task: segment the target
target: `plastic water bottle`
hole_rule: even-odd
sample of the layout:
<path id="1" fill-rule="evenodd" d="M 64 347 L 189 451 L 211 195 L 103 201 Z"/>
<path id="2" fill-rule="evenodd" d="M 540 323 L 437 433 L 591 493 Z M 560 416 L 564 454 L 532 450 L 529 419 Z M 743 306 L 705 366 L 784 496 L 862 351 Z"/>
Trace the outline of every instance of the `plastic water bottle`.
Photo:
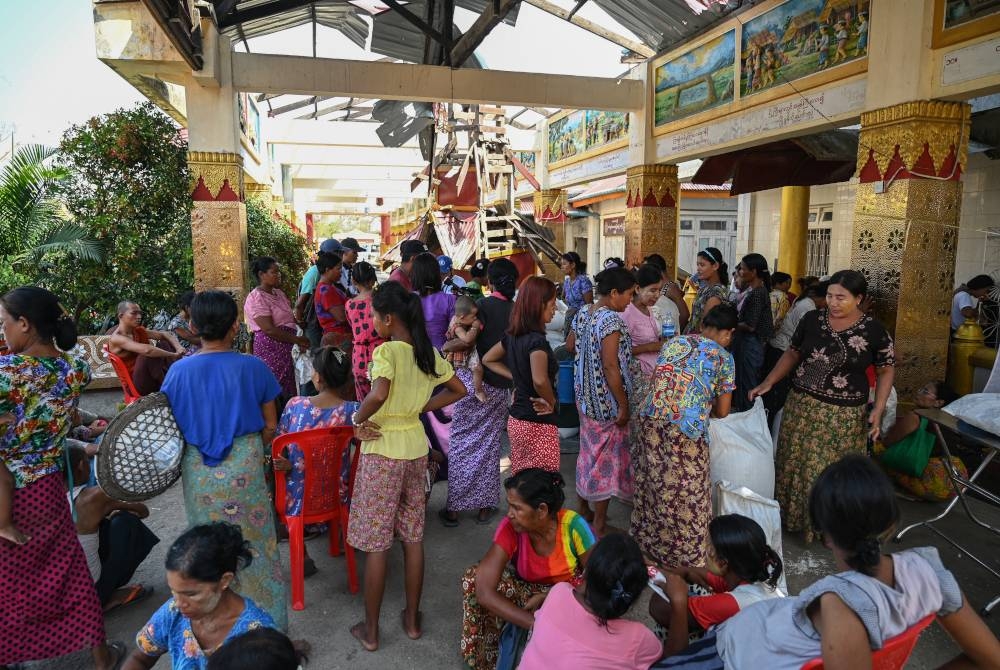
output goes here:
<path id="1" fill-rule="evenodd" d="M 661 335 L 663 339 L 668 339 L 673 338 L 676 334 L 676 326 L 672 315 L 668 313 L 664 317 L 661 330 Z"/>

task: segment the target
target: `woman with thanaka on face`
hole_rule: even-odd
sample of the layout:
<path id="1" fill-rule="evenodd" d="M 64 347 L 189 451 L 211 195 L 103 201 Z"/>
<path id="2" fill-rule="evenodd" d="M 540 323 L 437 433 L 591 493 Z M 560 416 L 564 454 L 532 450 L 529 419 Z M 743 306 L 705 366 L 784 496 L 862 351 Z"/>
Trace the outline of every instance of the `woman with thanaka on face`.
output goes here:
<path id="1" fill-rule="evenodd" d="M 628 327 L 620 315 L 631 302 L 636 282 L 632 274 L 623 268 L 613 267 L 595 276 L 598 299 L 596 303 L 581 310 L 574 319 L 572 332 L 566 343 L 567 350 L 576 353 L 575 377 L 575 394 L 580 416 L 580 448 L 576 470 L 576 485 L 581 514 L 591 518 L 598 537 L 608 533 L 607 511 L 612 496 L 630 502 L 634 493 L 628 444 L 630 415 L 629 396 L 633 391 L 634 369 L 637 365 L 632 352 L 632 342 Z"/>
<path id="2" fill-rule="evenodd" d="M 138 304 L 130 301 L 124 301 L 118 304 L 117 313 L 119 323 L 110 333 L 108 345 L 110 352 L 120 357 L 130 372 L 133 382 L 140 394 L 145 395 L 158 391 L 171 364 L 186 352 L 173 332 L 147 329 L 141 325 L 143 313 Z M 156 345 L 151 344 L 150 340 L 158 340 Z"/>
<path id="3" fill-rule="evenodd" d="M 493 347 L 484 358 L 484 364 L 494 372 L 513 381 L 514 391 L 507 427 L 511 448 L 511 473 L 515 474 L 527 468 L 538 468 L 558 472 L 560 465 L 559 433 L 555 423 L 556 399 L 554 386 L 559 369 L 554 354 L 545 336 L 545 328 L 555 314 L 556 286 L 545 277 L 530 277 L 523 283 L 516 299 L 509 329 L 504 339 Z"/>
<path id="4" fill-rule="evenodd" d="M 66 499 L 66 490 L 61 472 L 66 438 L 81 391 L 91 379 L 88 364 L 63 352 L 77 344 L 76 326 L 51 292 L 37 287 L 19 287 L 0 297 L 0 320 L 9 352 L 0 357 L 0 416 L 5 424 L 0 445 L 0 595 L 0 667 L 61 656 L 89 647 L 97 670 L 116 668 L 126 651 L 120 643 L 107 644 L 100 604 Z"/>
<path id="5" fill-rule="evenodd" d="M 703 250 L 698 252 L 696 259 L 696 275 L 690 279 L 696 281 L 698 290 L 691 309 L 691 316 L 683 332 L 687 334 L 700 334 L 702 317 L 718 305 L 728 301 L 729 291 L 729 272 L 728 267 L 723 258 L 721 251 L 713 247 L 707 247 Z"/>
<path id="6" fill-rule="evenodd" d="M 277 426 L 276 400 L 282 391 L 270 370 L 259 358 L 232 351 L 232 342 L 239 329 L 237 306 L 232 297 L 221 291 L 207 291 L 197 294 L 191 305 L 192 320 L 204 343 L 198 353 L 184 358 L 172 367 L 161 389 L 168 398 L 175 418 L 187 445 L 182 461 L 182 480 L 188 524 L 192 526 L 219 521 L 229 521 L 240 526 L 244 538 L 251 543 L 255 560 L 241 575 L 241 590 L 268 612 L 281 629 L 287 628 L 286 582 L 278 551 L 273 509 L 263 467 Z"/>
<path id="7" fill-rule="evenodd" d="M 495 669 L 497 662 L 499 633 L 505 621 L 526 629 L 533 628 L 535 613 L 545 600 L 545 595 L 554 584 L 565 582 L 580 585 L 590 551 L 596 540 L 586 521 L 577 513 L 562 508 L 565 498 L 563 491 L 564 483 L 561 474 L 529 467 L 504 481 L 508 506 L 507 514 L 496 530 L 492 545 L 480 562 L 467 570 L 462 578 L 463 602 L 463 620 L 461 650 L 466 665 L 475 670 Z"/>
<path id="8" fill-rule="evenodd" d="M 161 656 L 169 655 L 174 670 L 205 670 L 213 653 L 228 641 L 244 633 L 260 628 L 276 628 L 273 619 L 251 599 L 236 592 L 241 583 L 237 575 L 253 564 L 254 556 L 250 542 L 245 541 L 238 526 L 223 522 L 194 526 L 180 536 L 169 549 L 165 562 L 167 581 L 172 597 L 159 608 L 136 636 L 136 647 L 125 663 L 122 670 L 140 670 L 152 668 Z"/>
<path id="9" fill-rule="evenodd" d="M 684 292 L 672 276 L 668 274 L 666 261 L 662 255 L 654 253 L 644 259 L 643 264 L 652 265 L 660 271 L 662 279 L 660 294 L 654 304 L 650 305 L 652 311 L 661 327 L 668 316 L 672 318 L 675 326 L 675 334 L 684 333 L 691 316 L 690 310 L 684 299 Z"/>
<path id="10" fill-rule="evenodd" d="M 783 524 L 788 531 L 804 531 L 807 542 L 812 540 L 812 529 L 808 527 L 806 501 L 811 484 L 826 466 L 849 453 L 864 453 L 869 437 L 874 440 L 879 437 L 881 422 L 894 378 L 894 345 L 891 337 L 883 326 L 860 309 L 867 292 L 867 283 L 862 274 L 852 270 L 841 270 L 831 277 L 827 286 L 826 309 L 809 312 L 802 317 L 787 350 L 761 384 L 749 392 L 750 400 L 770 392 L 779 380 L 792 375 L 792 387 L 784 406 L 776 457 L 776 496 L 781 506 Z M 868 412 L 869 385 L 866 372 L 871 365 L 876 367 L 877 378 L 874 407 Z"/>

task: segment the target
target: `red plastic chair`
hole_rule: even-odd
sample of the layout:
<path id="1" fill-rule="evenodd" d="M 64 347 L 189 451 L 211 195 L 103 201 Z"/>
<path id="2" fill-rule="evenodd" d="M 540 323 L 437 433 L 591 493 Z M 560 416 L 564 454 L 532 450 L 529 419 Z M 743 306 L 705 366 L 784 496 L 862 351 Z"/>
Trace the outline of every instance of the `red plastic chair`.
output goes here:
<path id="1" fill-rule="evenodd" d="M 272 456 L 276 458 L 281 456 L 284 449 L 291 444 L 297 445 L 305 458 L 305 472 L 302 511 L 297 517 L 286 515 L 287 472 L 275 471 L 276 493 L 276 512 L 288 528 L 290 549 L 292 600 L 292 609 L 304 610 L 304 525 L 325 522 L 329 524 L 329 554 L 338 557 L 342 538 L 346 555 L 349 589 L 352 594 L 358 593 L 359 587 L 354 550 L 347 542 L 348 506 L 341 504 L 341 470 L 344 452 L 350 448 L 354 435 L 352 427 L 336 427 L 309 430 L 286 434 L 275 438 L 272 443 Z M 352 492 L 360 450 L 356 448 L 351 464 L 348 491 Z"/>
<path id="2" fill-rule="evenodd" d="M 872 670 L 902 670 L 913 651 L 920 635 L 936 618 L 936 614 L 930 614 L 913 625 L 902 633 L 886 641 L 881 650 L 872 651 Z M 822 670 L 823 666 L 822 658 L 818 658 L 804 664 L 800 670 Z"/>
<path id="3" fill-rule="evenodd" d="M 122 359 L 117 355 L 112 353 L 106 345 L 103 349 L 118 377 L 123 390 L 125 404 L 129 405 L 142 397 L 136 388 L 132 379 L 130 371 Z"/>

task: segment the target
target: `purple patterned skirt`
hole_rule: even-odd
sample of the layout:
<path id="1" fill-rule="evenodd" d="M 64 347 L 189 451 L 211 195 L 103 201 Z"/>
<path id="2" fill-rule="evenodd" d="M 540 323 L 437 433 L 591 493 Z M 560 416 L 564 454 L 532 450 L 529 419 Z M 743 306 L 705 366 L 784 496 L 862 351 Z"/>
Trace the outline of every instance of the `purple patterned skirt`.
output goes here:
<path id="1" fill-rule="evenodd" d="M 261 359 L 272 372 L 282 388 L 282 393 L 286 400 L 296 395 L 296 386 L 293 360 L 291 355 L 293 344 L 275 340 L 262 331 L 258 331 L 254 334 L 253 343 L 253 355 Z M 279 326 L 281 330 L 294 334 L 296 330 L 287 326 Z"/>
<path id="2" fill-rule="evenodd" d="M 615 425 L 614 421 L 599 421 L 586 416 L 581 410 L 580 415 L 580 451 L 577 459 L 576 476 L 576 488 L 579 497 L 590 502 L 599 502 L 615 497 L 627 502 L 632 500 L 634 488 L 628 444 L 629 432 L 628 426 L 622 427 Z"/>
<path id="3" fill-rule="evenodd" d="M 455 372 L 469 393 L 454 405 L 448 454 L 448 486 L 447 509 L 451 511 L 473 510 L 498 506 L 500 490 L 500 472 L 501 432 L 507 419 L 508 407 L 508 390 L 494 387 L 484 382 L 483 386 L 488 402 L 482 403 L 475 397 L 472 373 L 468 368 L 460 368 Z"/>

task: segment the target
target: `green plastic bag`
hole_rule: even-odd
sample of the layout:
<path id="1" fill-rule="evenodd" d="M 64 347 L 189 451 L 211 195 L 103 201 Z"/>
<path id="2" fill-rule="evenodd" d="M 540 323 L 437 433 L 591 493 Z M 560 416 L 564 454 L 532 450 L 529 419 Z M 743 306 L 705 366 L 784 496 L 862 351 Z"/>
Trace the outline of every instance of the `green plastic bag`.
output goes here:
<path id="1" fill-rule="evenodd" d="M 919 427 L 916 431 L 897 443 L 887 448 L 881 455 L 881 462 L 888 469 L 915 477 L 921 477 L 928 464 L 936 439 L 935 434 L 927 431 L 928 419 L 921 417 Z"/>

